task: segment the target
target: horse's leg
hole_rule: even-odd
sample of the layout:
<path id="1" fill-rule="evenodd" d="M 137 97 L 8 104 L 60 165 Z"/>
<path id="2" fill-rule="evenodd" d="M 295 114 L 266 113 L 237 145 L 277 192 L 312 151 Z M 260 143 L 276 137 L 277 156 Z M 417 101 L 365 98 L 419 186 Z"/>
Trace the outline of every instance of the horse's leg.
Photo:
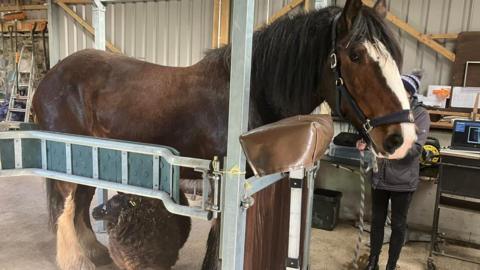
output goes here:
<path id="1" fill-rule="evenodd" d="M 75 195 L 77 187 L 76 184 L 61 182 L 56 182 L 55 191 L 61 193 L 65 199 L 63 209 L 63 211 L 58 218 L 57 223 L 57 263 L 60 269 L 65 270 L 94 270 L 95 266 L 85 254 L 77 237 L 74 222 L 76 208 L 75 201 Z"/>
<path id="2" fill-rule="evenodd" d="M 95 188 L 93 187 L 78 185 L 75 195 L 76 210 L 75 213 L 75 228 L 79 242 L 84 252 L 88 258 L 97 265 L 105 265 L 111 263 L 111 259 L 107 248 L 98 241 L 92 229 L 90 218 L 89 208 L 95 192 Z"/>
<path id="3" fill-rule="evenodd" d="M 219 256 L 220 232 L 221 216 L 219 218 L 213 221 L 211 229 L 208 236 L 206 254 L 205 254 L 202 266 L 202 270 L 216 270 L 221 268 L 219 264 Z"/>

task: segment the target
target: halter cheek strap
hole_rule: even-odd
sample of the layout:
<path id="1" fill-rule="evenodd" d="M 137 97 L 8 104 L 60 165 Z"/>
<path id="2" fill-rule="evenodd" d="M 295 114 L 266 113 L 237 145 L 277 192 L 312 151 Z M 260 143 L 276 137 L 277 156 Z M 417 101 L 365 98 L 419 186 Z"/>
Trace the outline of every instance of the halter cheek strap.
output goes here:
<path id="1" fill-rule="evenodd" d="M 342 78 L 336 51 L 336 28 L 338 20 L 342 14 L 340 13 L 333 19 L 331 38 L 332 36 L 332 51 L 330 56 L 331 64 L 331 68 L 334 74 L 336 89 L 336 106 L 338 115 L 345 119 L 345 117 L 341 111 L 341 105 L 342 99 L 346 100 L 348 106 L 353 110 L 361 124 L 361 128 L 357 128 L 358 131 L 367 142 L 368 143 L 374 143 L 369 133 L 376 127 L 384 125 L 409 122 L 407 123 L 413 123 L 414 121 L 413 115 L 410 110 L 403 110 L 395 112 L 382 116 L 370 119 L 365 115 L 355 100 L 347 89 Z"/>

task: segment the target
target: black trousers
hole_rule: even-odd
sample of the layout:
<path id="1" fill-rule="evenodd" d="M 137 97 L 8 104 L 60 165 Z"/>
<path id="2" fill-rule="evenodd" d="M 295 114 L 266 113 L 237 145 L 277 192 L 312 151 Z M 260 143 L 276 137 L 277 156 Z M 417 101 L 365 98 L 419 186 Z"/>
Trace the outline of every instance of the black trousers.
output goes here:
<path id="1" fill-rule="evenodd" d="M 395 266 L 399 257 L 404 242 L 406 231 L 408 210 L 412 198 L 413 192 L 399 192 L 375 189 L 372 188 L 372 226 L 370 238 L 371 249 L 370 252 L 371 256 L 379 256 L 383 244 L 384 234 L 384 228 L 388 211 L 388 207 L 389 199 L 391 199 L 391 226 L 392 232 L 390 240 L 388 265 Z"/>

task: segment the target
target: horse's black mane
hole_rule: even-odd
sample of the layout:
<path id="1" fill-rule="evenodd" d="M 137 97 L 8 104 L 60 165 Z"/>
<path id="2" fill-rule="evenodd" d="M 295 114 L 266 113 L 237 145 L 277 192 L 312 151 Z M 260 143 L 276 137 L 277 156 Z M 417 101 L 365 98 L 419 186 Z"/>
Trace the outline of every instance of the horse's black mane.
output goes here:
<path id="1" fill-rule="evenodd" d="M 313 12 L 280 19 L 270 25 L 255 32 L 253 42 L 251 87 L 252 85 L 252 95 L 258 100 L 263 101 L 276 116 L 281 118 L 293 115 L 310 113 L 324 98 L 320 96 L 320 82 L 324 64 L 328 60 L 331 49 L 331 31 L 333 19 L 342 9 L 335 7 L 330 7 Z M 356 19 L 351 31 L 350 42 L 360 42 L 366 40 L 373 42 L 377 40 L 382 42 L 400 66 L 401 60 L 401 52 L 388 26 L 371 8 L 363 7 Z M 230 45 L 222 48 L 211 50 L 206 57 L 222 57 L 227 69 L 230 70 Z"/>

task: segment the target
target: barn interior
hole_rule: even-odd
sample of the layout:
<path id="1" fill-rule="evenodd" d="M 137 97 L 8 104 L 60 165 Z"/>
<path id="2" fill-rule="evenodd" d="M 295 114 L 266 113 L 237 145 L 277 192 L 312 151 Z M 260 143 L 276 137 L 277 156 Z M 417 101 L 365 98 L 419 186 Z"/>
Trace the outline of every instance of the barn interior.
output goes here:
<path id="1" fill-rule="evenodd" d="M 480 19 L 480 2 L 473 0 L 387 0 L 386 20 L 400 47 L 403 59 L 402 75 L 421 69 L 422 77 L 417 96 L 429 114 L 431 124 L 426 145 L 422 147 L 418 187 L 413 194 L 407 218 L 407 234 L 397 269 L 417 270 L 424 269 L 480 269 L 480 135 L 478 126 L 480 99 Z M 234 0 L 5 0 L 0 3 L 0 114 L 2 133 L 21 129 L 36 122 L 31 103 L 37 87 L 47 73 L 59 62 L 78 51 L 94 48 L 164 66 L 187 67 L 199 62 L 209 50 L 232 44 L 236 25 Z M 311 231 L 309 261 L 294 269 L 366 269 L 370 249 L 371 181 L 368 177 L 361 181 L 360 155 L 354 145 L 348 146 L 338 145 L 332 139 L 316 167 L 311 209 Z M 60 269 L 56 262 L 56 234 L 49 228 L 45 178 L 37 176 L 12 176 L 1 169 L 0 177 L 0 269 Z M 347 0 L 244 0 L 253 3 L 253 30 L 258 30 L 280 20 L 331 6 L 345 7 Z M 173 269 L 201 269 L 212 221 L 192 218 L 192 229 Z M 190 205 L 201 208 L 205 186 L 201 180 L 179 179 L 181 188 L 187 195 Z M 334 138 L 341 133 L 355 133 L 355 127 L 331 110 Z M 106 247 L 109 242 L 106 224 L 90 217 L 97 237 Z M 379 264 L 383 270 L 387 263 L 391 221 L 388 217 L 385 227 L 385 238 Z M 98 188 L 90 209 L 116 195 L 117 191 Z M 121 269 L 112 263 L 95 269 Z M 376 1 L 363 0 L 363 5 L 372 7 Z M 471 129 L 464 139 L 465 126 Z"/>

